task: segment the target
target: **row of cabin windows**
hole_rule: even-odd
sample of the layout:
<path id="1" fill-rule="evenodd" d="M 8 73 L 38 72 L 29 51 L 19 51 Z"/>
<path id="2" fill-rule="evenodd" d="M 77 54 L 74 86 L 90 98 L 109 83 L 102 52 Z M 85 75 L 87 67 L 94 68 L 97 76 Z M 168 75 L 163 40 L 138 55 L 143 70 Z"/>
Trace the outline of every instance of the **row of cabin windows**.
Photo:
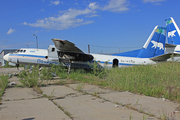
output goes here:
<path id="1" fill-rule="evenodd" d="M 26 52 L 26 50 L 19 50 L 21 49 L 17 50 L 17 52 Z"/>

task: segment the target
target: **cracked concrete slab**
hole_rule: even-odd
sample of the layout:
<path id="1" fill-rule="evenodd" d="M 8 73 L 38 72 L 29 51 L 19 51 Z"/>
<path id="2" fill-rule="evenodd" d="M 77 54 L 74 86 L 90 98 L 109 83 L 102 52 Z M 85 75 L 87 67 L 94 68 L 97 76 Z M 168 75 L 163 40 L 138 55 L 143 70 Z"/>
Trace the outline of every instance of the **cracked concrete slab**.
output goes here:
<path id="1" fill-rule="evenodd" d="M 70 96 L 63 99 L 52 100 L 55 102 L 59 105 L 66 111 L 70 113 L 74 120 L 127 120 L 131 118 L 132 116 L 133 120 L 139 120 L 145 118 L 151 118 L 152 120 L 156 120 L 156 118 L 150 117 L 141 113 L 126 108 L 107 101 L 102 100 L 104 99 L 94 98 L 93 96 L 89 95 L 81 95 L 83 96 L 73 97 Z"/>
<path id="2" fill-rule="evenodd" d="M 14 101 L 3 101 L 2 105 L 0 105 L 0 120 L 34 120 L 32 119 L 41 120 L 70 120 L 70 118 L 66 115 L 56 106 L 50 101 L 46 98 L 43 98 L 39 99 L 24 100 Z"/>
<path id="3" fill-rule="evenodd" d="M 90 94 L 95 94 L 93 93 L 101 94 L 99 93 L 103 94 L 112 92 L 112 90 L 107 89 L 103 89 L 98 86 L 92 85 L 91 85 L 84 83 L 83 85 L 79 84 L 69 84 L 69 88 L 70 87 L 76 90 L 77 89 L 79 88 L 77 88 L 78 86 L 82 87 L 81 91 L 86 92 Z"/>
<path id="4" fill-rule="evenodd" d="M 28 88 L 14 87 L 10 87 L 6 88 L 4 95 L 2 97 L 2 101 L 8 101 L 15 100 L 30 99 L 37 98 L 42 96 L 41 94 L 37 94 L 33 89 L 34 88 Z"/>
<path id="5" fill-rule="evenodd" d="M 69 95 L 81 95 L 83 94 L 70 88 L 65 86 L 57 85 L 48 85 L 50 86 L 42 87 L 41 86 L 41 90 L 44 92 L 42 93 L 47 95 L 47 96 L 62 97 Z"/>
<path id="6" fill-rule="evenodd" d="M 16 82 L 14 83 L 18 85 L 22 85 L 22 83 L 18 80 L 20 79 L 16 77 L 18 76 L 12 76 L 11 79 L 10 77 L 8 81 L 11 83 L 12 82 Z M 10 86 L 10 85 L 9 84 L 9 86 Z"/>
<path id="7" fill-rule="evenodd" d="M 45 87 L 41 87 L 43 94 L 46 94 L 48 96 L 53 96 L 53 99 L 48 100 L 46 97 L 41 94 L 37 94 L 32 88 L 16 88 L 12 85 L 7 88 L 4 95 L 3 95 L 0 107 L 0 119 L 32 119 L 60 119 L 66 120 L 71 118 L 65 115 L 63 111 L 62 111 L 56 106 L 60 106 L 66 111 L 73 116 L 75 120 L 79 120 L 100 119 L 114 119 L 127 120 L 131 117 L 135 120 L 139 120 L 139 119 L 143 120 L 143 116 L 148 120 L 152 120 L 157 119 L 143 114 L 144 113 L 155 115 L 157 117 L 163 116 L 168 118 L 170 120 L 178 120 L 180 117 L 180 112 L 175 109 L 179 106 L 178 110 L 180 110 L 180 105 L 171 101 L 158 98 L 151 97 L 145 96 L 139 94 L 135 94 L 128 92 L 119 92 L 102 88 L 95 85 L 90 85 L 86 83 L 76 84 L 72 84 L 62 81 L 67 84 L 63 86 L 61 85 L 50 85 Z M 13 76 L 8 80 L 11 82 L 17 82 L 19 85 L 17 76 Z M 62 116 L 56 118 L 53 116 L 59 116 L 54 114 L 62 114 Z M 53 81 L 49 81 L 53 83 L 58 81 L 58 78 Z M 56 109 L 55 111 L 51 116 L 51 112 L 54 109 Z M 87 95 L 87 93 L 91 94 L 93 95 Z M 63 118 L 64 114 L 66 119 Z M 13 68 L 8 70 L 14 70 Z M 1 70 L 0 73 L 4 73 Z M 56 102 L 57 104 L 52 103 Z M 5 71 L 8 73 L 9 71 Z M 83 92 L 79 92 L 79 90 Z M 100 98 L 97 97 L 100 96 Z"/>
<path id="8" fill-rule="evenodd" d="M 19 71 L 17 68 L 0 68 L 0 75 L 5 74 L 14 74 L 20 72 L 21 70 L 25 70 L 24 69 L 23 67 L 19 67 Z"/>
<path id="9" fill-rule="evenodd" d="M 124 105 L 128 105 L 128 107 L 130 107 L 139 111 L 147 114 L 154 115 L 157 117 L 167 116 L 168 117 L 172 116 L 178 118 L 180 118 L 180 112 L 175 109 L 180 105 L 177 103 L 175 103 L 168 100 L 166 100 L 159 98 L 152 97 L 135 94 L 128 92 L 120 92 L 104 89 L 97 87 L 99 86 L 84 84 L 81 91 L 89 93 L 89 94 L 98 93 L 99 96 L 104 99 L 108 100 L 112 102 L 117 103 L 124 106 Z M 69 86 L 74 89 L 79 85 L 77 84 L 70 84 Z"/>
<path id="10" fill-rule="evenodd" d="M 156 115 L 154 116 L 159 117 L 165 114 L 165 115 L 170 116 L 174 114 L 176 114 L 176 117 L 180 117 L 179 114 L 176 109 L 179 105 L 179 104 L 172 102 L 168 100 L 164 100 L 160 98 L 157 98 L 146 96 L 135 94 L 128 92 L 113 92 L 115 93 L 100 94 L 98 95 L 102 98 L 110 100 L 110 101 L 124 105 L 128 105 L 133 108 L 135 108 L 140 111 L 142 111 L 149 114 Z"/>

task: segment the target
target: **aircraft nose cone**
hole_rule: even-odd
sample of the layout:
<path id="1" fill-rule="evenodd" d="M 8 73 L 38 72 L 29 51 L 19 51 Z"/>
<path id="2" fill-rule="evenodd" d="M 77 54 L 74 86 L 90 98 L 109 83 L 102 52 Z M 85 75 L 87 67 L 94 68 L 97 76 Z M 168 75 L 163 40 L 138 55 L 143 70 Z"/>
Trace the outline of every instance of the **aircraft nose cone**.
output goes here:
<path id="1" fill-rule="evenodd" d="M 8 61 L 9 55 L 10 54 L 7 54 L 2 58 L 6 61 Z"/>

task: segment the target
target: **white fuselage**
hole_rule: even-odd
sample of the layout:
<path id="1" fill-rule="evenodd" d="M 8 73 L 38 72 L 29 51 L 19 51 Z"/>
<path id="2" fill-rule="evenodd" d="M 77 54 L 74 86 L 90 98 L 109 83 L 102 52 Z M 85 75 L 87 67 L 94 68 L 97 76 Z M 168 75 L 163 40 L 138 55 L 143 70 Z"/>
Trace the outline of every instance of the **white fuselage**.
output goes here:
<path id="1" fill-rule="evenodd" d="M 93 55 L 95 61 L 97 62 L 102 66 L 114 67 L 112 66 L 115 65 L 117 66 L 118 63 L 118 67 L 130 66 L 135 65 L 145 65 L 149 64 L 153 64 L 157 63 L 153 61 L 148 58 L 144 58 L 130 57 L 116 56 L 110 55 L 94 54 L 90 54 Z"/>
<path id="2" fill-rule="evenodd" d="M 41 66 L 49 66 L 50 63 L 55 64 L 59 64 L 56 62 L 48 61 L 48 51 L 45 49 L 34 49 L 28 48 L 30 49 L 24 48 L 22 48 L 17 51 L 16 52 L 7 54 L 3 57 L 4 59 L 5 60 L 12 63 L 17 64 L 22 64 L 26 65 L 31 64 L 37 65 L 38 64 Z"/>
<path id="3" fill-rule="evenodd" d="M 59 62 L 57 58 L 57 61 L 50 61 L 50 59 L 48 59 L 48 50 L 44 49 L 32 49 L 22 48 L 17 51 L 13 53 L 10 53 L 4 56 L 4 59 L 9 62 L 16 64 L 22 64 L 26 65 L 30 64 L 44 66 L 49 66 L 50 64 L 54 64 L 58 65 Z M 116 66 L 121 67 L 135 65 L 141 65 L 153 64 L 157 63 L 153 61 L 148 58 L 142 58 L 130 57 L 116 56 L 110 55 L 94 54 L 90 54 L 94 56 L 94 61 L 96 61 L 99 65 L 104 66 L 111 67 Z M 81 68 L 88 68 L 89 64 L 87 67 L 87 62 L 72 62 L 72 67 Z"/>

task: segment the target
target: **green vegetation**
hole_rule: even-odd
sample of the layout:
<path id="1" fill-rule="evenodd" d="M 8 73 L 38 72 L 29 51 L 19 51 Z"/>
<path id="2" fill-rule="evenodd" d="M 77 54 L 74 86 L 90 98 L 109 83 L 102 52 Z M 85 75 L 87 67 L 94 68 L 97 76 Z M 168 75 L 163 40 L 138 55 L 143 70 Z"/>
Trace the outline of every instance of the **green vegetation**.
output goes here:
<path id="1" fill-rule="evenodd" d="M 31 71 L 28 69 L 22 71 L 18 76 L 19 80 L 24 86 L 31 87 L 36 87 L 42 83 L 43 81 L 44 80 L 39 80 L 39 66 L 35 66 L 37 67 L 32 67 L 32 70 Z"/>
<path id="2" fill-rule="evenodd" d="M 9 62 L 5 62 L 7 63 L 2 67 L 7 68 L 13 68 L 17 66 L 13 66 L 9 65 Z"/>
<path id="3" fill-rule="evenodd" d="M 0 104 L 1 102 L 1 98 L 7 86 L 8 82 L 8 76 L 1 75 L 0 78 Z"/>
<path id="4" fill-rule="evenodd" d="M 70 74 L 67 74 L 67 69 L 65 68 L 61 65 L 57 66 L 53 65 L 50 69 L 46 68 L 43 68 L 39 77 L 39 73 L 40 74 L 38 66 L 33 68 L 32 71 L 26 70 L 23 71 L 19 76 L 21 82 L 26 86 L 31 87 L 40 85 L 44 79 L 52 80 L 52 73 L 58 75 L 60 79 L 64 79 L 65 78 L 75 80 L 80 82 L 81 83 L 88 83 L 97 85 L 119 91 L 128 91 L 130 92 L 143 94 L 148 96 L 161 97 L 175 101 L 180 101 L 180 63 L 178 62 L 165 62 L 163 63 L 159 63 L 155 65 L 148 65 L 134 66 L 121 68 L 105 69 L 101 69 L 97 66 L 92 69 L 92 71 L 86 71 L 82 69 L 74 70 L 72 69 Z M 76 89 L 81 90 L 82 85 L 84 84 L 79 84 L 78 88 Z"/>
<path id="5" fill-rule="evenodd" d="M 119 69 L 120 68 L 108 69 L 103 70 L 97 74 L 79 72 L 71 73 L 69 76 L 70 79 L 78 80 L 78 81 L 91 83 L 93 84 L 100 85 L 104 87 L 120 91 L 130 91 L 130 92 L 143 94 L 148 96 L 161 97 L 163 96 L 164 98 L 176 101 L 180 101 L 180 63 L 178 62 L 164 62 L 166 63 L 161 63 L 154 65 L 149 65 L 143 66 L 145 65 L 127 67 Z"/>
<path id="6" fill-rule="evenodd" d="M 61 64 L 57 65 L 55 65 L 53 64 L 51 68 L 53 69 L 51 69 L 53 72 L 54 73 L 61 79 L 63 79 L 67 78 L 68 75 L 66 67 Z"/>
<path id="7" fill-rule="evenodd" d="M 4 68 L 16 68 L 16 66 L 13 66 L 9 65 L 9 62 L 5 62 L 7 63 L 3 66 L 1 67 Z M 24 67 L 24 65 L 19 65 L 19 67 Z"/>
<path id="8" fill-rule="evenodd" d="M 52 80 L 53 79 L 52 70 L 52 69 L 44 67 L 41 69 L 41 74 L 40 79 L 43 80 Z"/>

